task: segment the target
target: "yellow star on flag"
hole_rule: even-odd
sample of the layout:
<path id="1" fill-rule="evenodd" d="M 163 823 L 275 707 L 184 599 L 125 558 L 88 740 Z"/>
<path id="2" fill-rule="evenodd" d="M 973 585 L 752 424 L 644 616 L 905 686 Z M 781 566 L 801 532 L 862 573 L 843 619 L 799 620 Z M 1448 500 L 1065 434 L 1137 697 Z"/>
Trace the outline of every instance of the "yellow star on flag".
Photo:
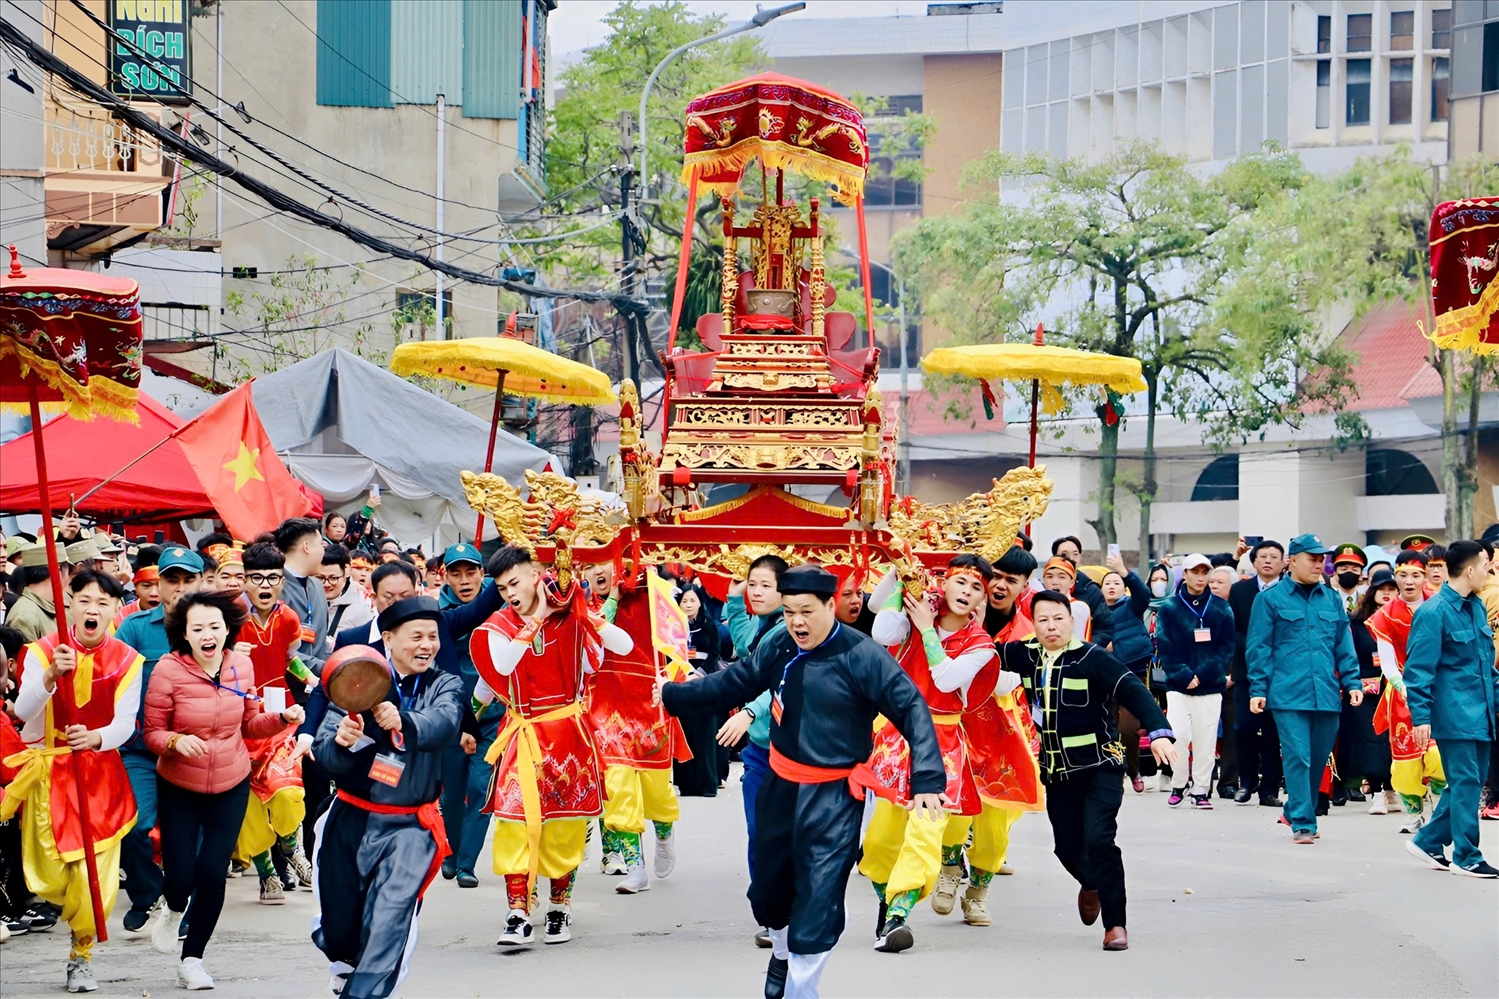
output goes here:
<path id="1" fill-rule="evenodd" d="M 251 449 L 241 440 L 237 457 L 222 466 L 226 470 L 233 472 L 235 477 L 234 490 L 237 494 L 249 480 L 265 481 L 256 464 L 261 449 Z"/>

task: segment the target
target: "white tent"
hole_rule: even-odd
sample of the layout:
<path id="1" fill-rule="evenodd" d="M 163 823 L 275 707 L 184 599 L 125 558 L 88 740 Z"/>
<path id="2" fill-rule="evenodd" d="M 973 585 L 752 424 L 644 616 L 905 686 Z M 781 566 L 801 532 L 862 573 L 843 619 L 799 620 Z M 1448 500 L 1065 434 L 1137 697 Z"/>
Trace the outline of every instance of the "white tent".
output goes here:
<path id="1" fill-rule="evenodd" d="M 490 429 L 483 420 L 344 350 L 334 348 L 254 381 L 254 404 L 268 435 L 291 472 L 325 497 L 326 509 L 358 510 L 372 484 L 382 487 L 376 523 L 407 545 L 435 538 L 440 545 L 472 536 L 476 516 L 464 499 L 459 472 L 482 470 Z M 518 485 L 527 469 L 561 468 L 548 453 L 503 431 L 497 437 L 493 470 Z"/>

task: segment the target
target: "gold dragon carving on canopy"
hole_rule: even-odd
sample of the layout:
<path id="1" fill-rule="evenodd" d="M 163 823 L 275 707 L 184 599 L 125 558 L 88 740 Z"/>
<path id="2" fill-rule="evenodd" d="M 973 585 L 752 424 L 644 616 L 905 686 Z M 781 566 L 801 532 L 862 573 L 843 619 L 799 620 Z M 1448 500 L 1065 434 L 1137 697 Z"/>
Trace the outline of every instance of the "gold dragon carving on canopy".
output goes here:
<path id="1" fill-rule="evenodd" d="M 1045 512 L 1055 483 L 1046 477 L 1044 464 L 1033 468 L 1024 466 L 1011 470 L 993 481 L 990 491 L 972 494 L 959 502 L 944 504 L 926 504 L 912 497 L 905 497 L 892 504 L 888 518 L 889 529 L 918 550 L 977 554 L 993 562 L 1012 546 L 1022 525 L 1034 522 Z"/>
<path id="2" fill-rule="evenodd" d="M 534 555 L 538 541 L 556 546 L 555 564 L 560 582 L 565 586 L 570 575 L 572 548 L 606 546 L 618 535 L 624 524 L 611 518 L 610 513 L 597 498 L 582 496 L 576 482 L 558 473 L 527 470 L 525 474 L 527 497 L 498 474 L 463 471 L 461 477 L 467 503 L 493 522 L 497 532 L 505 543 L 523 548 Z"/>

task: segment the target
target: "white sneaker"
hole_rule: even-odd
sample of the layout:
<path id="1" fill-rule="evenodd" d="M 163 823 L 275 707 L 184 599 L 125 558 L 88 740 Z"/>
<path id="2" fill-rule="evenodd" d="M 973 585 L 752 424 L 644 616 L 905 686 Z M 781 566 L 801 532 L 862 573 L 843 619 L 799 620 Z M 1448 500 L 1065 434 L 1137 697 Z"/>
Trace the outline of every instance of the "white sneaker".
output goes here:
<path id="1" fill-rule="evenodd" d="M 1172 777 L 1162 772 L 1157 774 L 1156 789 L 1159 792 L 1166 793 L 1172 791 Z"/>
<path id="2" fill-rule="evenodd" d="M 511 909 L 507 917 L 505 928 L 497 942 L 501 946 L 521 946 L 530 945 L 534 940 L 534 930 L 529 921 L 528 913 L 520 909 Z"/>
<path id="3" fill-rule="evenodd" d="M 654 875 L 658 878 L 668 878 L 674 869 L 676 859 L 673 833 L 664 839 L 656 837 L 654 865 Z"/>
<path id="4" fill-rule="evenodd" d="M 626 874 L 628 869 L 621 854 L 617 852 L 605 852 L 601 857 L 600 865 L 602 873 L 608 875 L 621 875 Z"/>
<path id="5" fill-rule="evenodd" d="M 178 971 L 177 979 L 179 987 L 189 990 L 212 990 L 215 986 L 213 980 L 204 967 L 202 958 L 190 957 L 182 959 Z"/>
<path id="6" fill-rule="evenodd" d="M 95 992 L 98 987 L 90 967 L 89 958 L 76 958 L 68 961 L 66 975 L 66 988 L 69 993 L 76 993 Z"/>
<path id="7" fill-rule="evenodd" d="M 170 910 L 169 906 L 162 905 L 157 913 L 150 932 L 153 946 L 159 952 L 165 954 L 176 954 L 180 952 L 178 936 L 178 927 L 185 913 Z"/>
<path id="8" fill-rule="evenodd" d="M 328 983 L 328 988 L 331 994 L 336 997 L 342 996 L 344 988 L 349 978 L 348 974 L 331 973 Z"/>
<path id="9" fill-rule="evenodd" d="M 1368 814 L 1375 815 L 1384 815 L 1388 814 L 1389 809 L 1383 794 L 1375 793 L 1369 796 L 1371 801 L 1368 810 Z"/>
<path id="10" fill-rule="evenodd" d="M 632 894 L 649 890 L 650 886 L 649 879 L 645 868 L 643 864 L 629 869 L 624 880 L 616 886 L 616 892 L 622 894 Z"/>
<path id="11" fill-rule="evenodd" d="M 545 919 L 544 944 L 560 944 L 570 940 L 570 927 L 571 917 L 569 908 L 554 906 L 547 911 Z"/>
<path id="12" fill-rule="evenodd" d="M 1407 821 L 1397 830 L 1401 834 L 1413 834 L 1425 824 L 1424 814 L 1416 814 L 1408 817 Z"/>
<path id="13" fill-rule="evenodd" d="M 287 865 L 300 883 L 300 887 L 311 889 L 314 887 L 312 866 L 299 842 L 297 847 L 287 858 Z"/>

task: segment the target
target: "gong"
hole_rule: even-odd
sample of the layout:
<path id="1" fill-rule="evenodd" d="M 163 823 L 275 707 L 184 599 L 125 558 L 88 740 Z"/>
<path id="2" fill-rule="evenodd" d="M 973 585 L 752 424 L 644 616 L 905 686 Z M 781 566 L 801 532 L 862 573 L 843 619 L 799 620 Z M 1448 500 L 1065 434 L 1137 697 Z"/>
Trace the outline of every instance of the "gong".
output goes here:
<path id="1" fill-rule="evenodd" d="M 393 673 L 387 659 L 373 647 L 359 645 L 343 647 L 334 651 L 324 663 L 322 679 L 329 700 L 350 715 L 359 714 L 386 700 L 393 685 Z"/>

